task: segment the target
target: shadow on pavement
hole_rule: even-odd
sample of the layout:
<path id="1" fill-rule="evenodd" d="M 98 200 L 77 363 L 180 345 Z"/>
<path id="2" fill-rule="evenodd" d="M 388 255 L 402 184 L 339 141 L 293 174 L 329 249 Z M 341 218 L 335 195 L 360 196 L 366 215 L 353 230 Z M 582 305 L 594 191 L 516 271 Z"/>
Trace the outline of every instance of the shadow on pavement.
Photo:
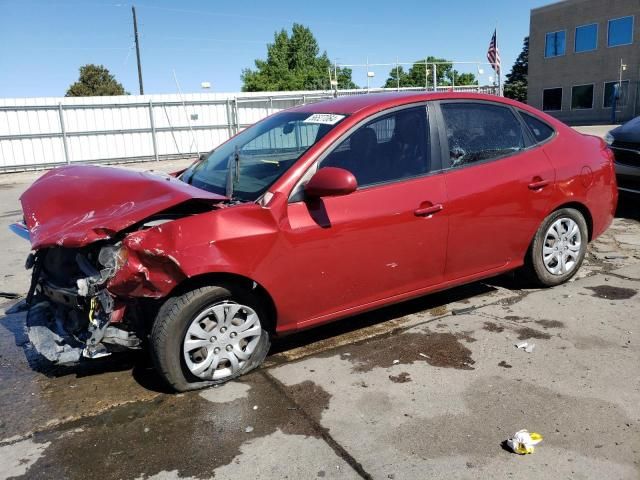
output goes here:
<path id="1" fill-rule="evenodd" d="M 618 218 L 622 218 L 634 220 L 640 220 L 640 195 L 635 195 L 630 193 L 620 192 L 620 194 L 617 209 L 615 215 Z"/>

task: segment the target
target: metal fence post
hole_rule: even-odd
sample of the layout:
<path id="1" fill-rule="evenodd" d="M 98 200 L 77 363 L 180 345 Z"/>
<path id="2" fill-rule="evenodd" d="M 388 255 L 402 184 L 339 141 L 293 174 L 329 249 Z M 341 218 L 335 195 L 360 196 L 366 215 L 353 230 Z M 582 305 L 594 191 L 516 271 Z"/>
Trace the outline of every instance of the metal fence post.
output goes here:
<path id="1" fill-rule="evenodd" d="M 58 103 L 58 108 L 59 118 L 62 136 L 66 164 L 70 164 L 70 160 L 67 140 L 65 124 L 64 122 L 63 107 L 62 103 Z"/>
<path id="2" fill-rule="evenodd" d="M 153 150 L 156 161 L 159 161 L 159 157 L 157 147 L 156 131 L 155 126 L 153 110 L 153 103 L 151 99 L 149 101 L 149 114 L 151 131 L 152 139 Z"/>
<path id="3" fill-rule="evenodd" d="M 230 101 L 227 97 L 226 102 L 226 113 L 227 121 L 228 133 L 230 139 L 233 135 L 233 125 L 231 108 L 230 103 Z"/>
<path id="4" fill-rule="evenodd" d="M 237 97 L 234 97 L 234 106 L 235 126 L 235 133 L 236 135 L 239 131 L 240 126 L 239 121 L 238 102 Z"/>

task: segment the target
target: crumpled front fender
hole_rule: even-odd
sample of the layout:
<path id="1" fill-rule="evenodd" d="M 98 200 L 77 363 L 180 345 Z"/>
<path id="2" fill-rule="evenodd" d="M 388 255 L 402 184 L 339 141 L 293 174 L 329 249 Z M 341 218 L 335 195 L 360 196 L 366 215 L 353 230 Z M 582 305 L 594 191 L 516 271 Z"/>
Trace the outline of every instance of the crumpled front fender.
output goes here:
<path id="1" fill-rule="evenodd" d="M 161 298 L 170 294 L 173 289 L 187 278 L 208 273 L 232 273 L 261 282 L 257 271 L 269 267 L 264 264 L 274 246 L 277 235 L 277 226 L 271 212 L 252 204 L 224 209 L 183 218 L 129 234 L 122 242 L 127 253 L 125 262 L 107 284 L 107 288 L 113 295 L 128 298 L 140 297 Z"/>

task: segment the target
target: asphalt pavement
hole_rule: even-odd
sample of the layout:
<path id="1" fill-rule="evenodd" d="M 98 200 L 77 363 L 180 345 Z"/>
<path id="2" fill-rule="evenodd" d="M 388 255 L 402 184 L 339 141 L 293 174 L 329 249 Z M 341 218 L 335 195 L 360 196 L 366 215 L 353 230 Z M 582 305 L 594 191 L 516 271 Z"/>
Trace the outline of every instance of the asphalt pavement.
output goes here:
<path id="1" fill-rule="evenodd" d="M 354 317 L 276 341 L 264 366 L 237 381 L 201 392 L 175 394 L 165 391 L 145 354 L 113 356 L 49 375 L 33 369 L 25 355 L 24 314 L 0 315 L 0 478 L 74 478 L 91 479 L 150 478 L 284 479 L 345 478 L 405 479 L 410 478 L 512 478 L 523 479 L 596 478 L 639 479 L 640 473 L 640 216 L 638 199 L 623 199 L 613 226 L 590 246 L 584 266 L 572 282 L 552 289 L 523 289 L 509 274 Z M 24 295 L 29 284 L 23 265 L 29 246 L 8 232 L 7 225 L 20 216 L 18 196 L 39 173 L 0 176 L 0 243 L 3 247 L 0 274 L 0 312 L 17 301 L 11 295 Z M 544 439 L 532 455 L 518 456 L 505 449 L 503 442 L 519 429 L 542 433 Z M 525 341 L 536 346 L 529 353 L 514 346 Z M 181 167 L 175 162 L 161 167 L 169 170 Z"/>

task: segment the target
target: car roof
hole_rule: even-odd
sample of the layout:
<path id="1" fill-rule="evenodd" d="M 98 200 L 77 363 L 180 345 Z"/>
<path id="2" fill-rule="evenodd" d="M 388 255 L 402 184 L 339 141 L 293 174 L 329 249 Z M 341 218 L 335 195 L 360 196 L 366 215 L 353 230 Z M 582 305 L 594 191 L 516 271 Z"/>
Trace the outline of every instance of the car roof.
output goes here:
<path id="1" fill-rule="evenodd" d="M 367 109 L 384 109 L 417 102 L 435 100 L 462 99 L 489 101 L 517 105 L 517 103 L 503 97 L 499 97 L 495 95 L 461 92 L 385 92 L 379 93 L 348 95 L 328 100 L 302 105 L 291 110 L 296 111 L 314 113 L 327 113 L 352 114 Z"/>

